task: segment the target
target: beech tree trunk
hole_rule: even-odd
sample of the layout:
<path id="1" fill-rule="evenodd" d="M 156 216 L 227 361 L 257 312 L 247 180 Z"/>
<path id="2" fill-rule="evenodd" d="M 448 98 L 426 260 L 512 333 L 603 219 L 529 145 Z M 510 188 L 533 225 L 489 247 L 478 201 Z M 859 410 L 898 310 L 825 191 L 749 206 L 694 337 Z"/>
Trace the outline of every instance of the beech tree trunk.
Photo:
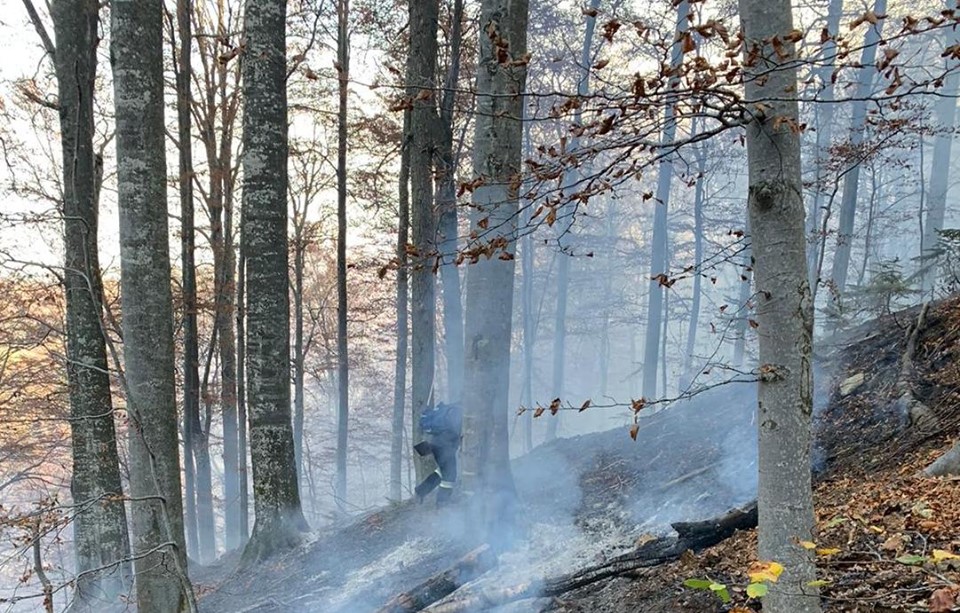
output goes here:
<path id="1" fill-rule="evenodd" d="M 246 372 L 245 294 L 246 263 L 245 252 L 245 217 L 243 207 L 240 214 L 239 252 L 237 274 L 238 283 L 237 290 L 236 328 L 237 332 L 237 389 L 238 427 L 239 519 L 239 542 L 242 547 L 249 535 L 249 506 L 247 449 Z"/>
<path id="2" fill-rule="evenodd" d="M 820 47 L 824 62 L 817 75 L 823 88 L 818 98 L 824 103 L 816 105 L 815 111 L 817 124 L 815 158 L 816 171 L 815 194 L 811 200 L 807 217 L 808 255 L 808 269 L 811 287 L 819 283 L 818 270 L 820 239 L 820 213 L 826 191 L 823 184 L 826 179 L 831 146 L 835 109 L 835 87 L 833 76 L 837 47 L 836 38 L 840 32 L 840 22 L 843 11 L 843 0 L 830 0 L 826 26 L 830 38 Z"/>
<path id="3" fill-rule="evenodd" d="M 347 127 L 347 100 L 349 77 L 349 35 L 348 28 L 349 0 L 337 0 L 338 29 L 337 51 L 339 108 L 338 117 L 338 150 L 337 173 L 338 214 L 337 264 L 338 312 L 337 354 L 338 358 L 338 402 L 336 476 L 336 493 L 339 503 L 346 501 L 347 487 L 347 453 L 349 402 L 349 388 L 348 325 L 346 242 L 347 216 L 346 208 L 347 190 L 347 150 L 348 146 Z"/>
<path id="4" fill-rule="evenodd" d="M 463 320 L 463 308 L 461 302 L 461 278 L 456 262 L 458 243 L 458 220 L 456 190 L 456 158 L 454 150 L 454 103 L 459 81 L 463 18 L 463 0 L 454 0 L 451 22 L 449 67 L 440 103 L 440 124 L 438 128 L 436 198 L 439 215 L 439 249 L 441 261 L 440 271 L 442 290 L 444 333 L 447 369 L 447 401 L 459 402 L 462 396 L 464 359 Z"/>
<path id="5" fill-rule="evenodd" d="M 243 62 L 244 115 L 243 120 L 243 193 L 247 304 L 246 374 L 256 521 L 243 555 L 244 563 L 251 564 L 297 544 L 306 525 L 301 508 L 295 464 L 290 408 L 289 278 L 287 274 L 287 157 L 288 153 L 285 44 L 286 4 L 285 0 L 261 0 L 246 4 L 244 19 L 247 47 Z"/>
<path id="6" fill-rule="evenodd" d="M 754 108 L 763 103 L 764 112 L 747 127 L 749 183 L 749 215 L 754 259 L 761 380 L 758 389 L 759 471 L 758 504 L 759 559 L 777 561 L 787 569 L 764 599 L 764 610 L 773 613 L 812 613 L 821 611 L 817 590 L 808 584 L 815 579 L 815 568 L 810 553 L 797 545 L 797 540 L 813 540 L 814 523 L 811 480 L 812 344 L 813 313 L 806 264 L 799 133 L 791 128 L 799 123 L 797 102 L 784 97 L 784 91 L 796 91 L 795 47 L 791 42 L 776 50 L 767 42 L 777 36 L 783 42 L 794 27 L 790 0 L 738 0 L 745 34 L 745 103 Z M 760 72 L 768 78 L 754 78 Z"/>
<path id="7" fill-rule="evenodd" d="M 526 62 L 518 61 L 526 55 L 528 4 L 526 0 L 483 0 L 480 8 L 479 49 L 477 79 L 477 110 L 474 141 L 474 176 L 483 181 L 473 194 L 474 211 L 470 227 L 485 241 L 496 240 L 502 247 L 491 259 L 483 258 L 468 268 L 465 328 L 466 336 L 464 410 L 463 486 L 466 493 L 474 492 L 473 507 L 495 548 L 510 542 L 515 518 L 516 494 L 509 462 L 508 406 L 516 226 L 522 139 L 523 96 L 526 78 Z M 482 233 L 481 222 L 494 231 Z M 505 53 L 508 61 L 500 62 L 497 56 Z"/>
<path id="8" fill-rule="evenodd" d="M 563 205 L 556 224 L 557 240 L 559 249 L 556 288 L 557 295 L 554 315 L 553 362 L 551 396 L 563 398 L 564 393 L 565 365 L 566 323 L 568 301 L 571 254 L 567 252 L 570 242 L 574 219 L 574 202 L 568 202 Z M 585 30 L 579 66 L 581 73 L 578 82 L 578 96 L 585 97 L 589 95 L 589 73 L 591 65 L 592 43 L 600 0 L 591 0 L 590 9 L 585 16 Z M 552 440 L 556 438 L 562 415 L 559 413 L 550 417 L 547 423 L 546 440 Z M 574 171 L 568 170 L 564 178 L 563 195 L 569 198 L 576 182 Z M 582 113 L 578 107 L 574 112 L 573 124 L 579 124 Z M 571 141 L 570 150 L 575 151 L 579 146 L 579 140 L 575 137 Z"/>
<path id="9" fill-rule="evenodd" d="M 665 287 L 661 284 L 658 276 L 667 273 L 668 266 L 667 249 L 668 235 L 667 217 L 673 173 L 673 157 L 669 154 L 659 162 L 657 190 L 654 202 L 655 209 L 651 248 L 651 258 L 647 320 L 644 353 L 642 394 L 646 399 L 657 398 L 657 376 L 661 329 L 663 325 L 664 297 Z M 671 101 L 664 110 L 664 127 L 661 136 L 661 149 L 668 149 L 673 146 L 676 132 L 675 112 Z M 681 0 L 677 5 L 676 33 L 687 28 L 686 18 L 689 11 L 689 4 L 687 0 Z M 679 66 L 683 55 L 682 46 L 679 37 L 672 47 L 670 63 L 672 68 Z M 669 84 L 670 89 L 678 85 L 678 78 L 671 78 Z"/>
<path id="10" fill-rule="evenodd" d="M 64 270 L 67 328 L 67 369 L 73 466 L 70 489 L 77 512 L 74 523 L 77 580 L 73 611 L 95 610 L 114 602 L 130 588 L 129 542 L 121 481 L 107 357 L 101 319 L 102 287 L 97 248 L 99 172 L 103 166 L 93 148 L 94 120 L 93 106 L 99 11 L 97 1 L 75 2 L 57 0 L 51 9 L 58 48 L 53 57 L 57 76 L 63 165 Z"/>
<path id="11" fill-rule="evenodd" d="M 410 159 L 409 146 L 410 112 L 405 110 L 403 126 L 400 170 L 399 174 L 397 256 L 398 265 L 396 290 L 397 334 L 394 395 L 394 404 L 393 408 L 390 465 L 390 491 L 391 499 L 397 501 L 402 500 L 402 470 L 407 361 L 408 349 L 408 293 L 407 246 L 409 234 L 409 169 Z"/>
<path id="12" fill-rule="evenodd" d="M 700 367 L 694 369 L 693 361 L 699 324 L 700 306 L 702 294 L 701 286 L 703 257 L 703 236 L 704 232 L 703 215 L 706 161 L 706 156 L 703 145 L 697 145 L 694 153 L 696 160 L 698 174 L 694 198 L 694 269 L 691 310 L 683 368 L 684 378 L 682 387 L 686 387 L 700 371 Z"/>
<path id="13" fill-rule="evenodd" d="M 832 270 L 832 278 L 835 290 L 840 296 L 844 292 L 848 274 L 852 242 L 854 236 L 856 209 L 859 183 L 861 160 L 855 160 L 845 175 L 844 179 L 836 247 Z M 884 20 L 880 20 L 877 24 L 868 27 L 860 62 L 862 67 L 852 106 L 850 145 L 854 151 L 863 143 L 867 120 L 867 104 L 870 97 L 875 71 L 870 67 L 874 67 L 878 46 L 881 39 Z M 886 0 L 875 0 L 873 10 L 877 15 L 886 14 Z"/>
<path id="14" fill-rule="evenodd" d="M 199 422 L 199 355 L 197 321 L 197 300 L 195 258 L 195 227 L 194 223 L 192 143 L 190 107 L 192 103 L 191 80 L 192 0 L 177 0 L 178 47 L 175 64 L 177 97 L 179 172 L 179 188 L 181 215 L 181 256 L 183 343 L 183 448 L 185 500 L 185 533 L 188 556 L 199 559 L 194 441 L 196 437 L 196 426 Z"/>
<path id="15" fill-rule="evenodd" d="M 936 280 L 936 261 L 930 257 L 935 255 L 938 239 L 938 231 L 942 230 L 946 206 L 946 200 L 949 183 L 951 155 L 956 121 L 956 100 L 960 85 L 960 75 L 957 71 L 957 61 L 948 57 L 945 61 L 944 70 L 948 72 L 935 107 L 935 114 L 938 132 L 934 141 L 933 159 L 929 184 L 929 196 L 926 219 L 923 228 L 921 255 L 927 259 L 920 261 L 923 268 L 922 283 L 922 290 L 929 295 L 932 291 Z M 943 33 L 943 43 L 944 49 L 958 43 L 957 32 L 952 28 L 944 28 Z M 945 5 L 946 9 L 956 9 L 953 0 L 946 0 Z"/>
<path id="16" fill-rule="evenodd" d="M 411 268 L 412 384 L 412 430 L 414 443 L 423 440 L 418 417 L 430 407 L 435 371 L 435 272 L 437 224 L 433 196 L 433 157 L 440 140 L 438 133 L 439 124 L 434 97 L 436 90 L 437 33 L 439 13 L 439 0 L 423 0 L 409 3 L 410 36 L 407 66 L 407 94 L 412 100 L 411 123 L 409 137 L 411 210 L 411 227 L 413 244 L 416 251 Z M 431 458 L 415 455 L 414 459 L 418 482 L 434 469 Z"/>
<path id="17" fill-rule="evenodd" d="M 111 61 L 113 68 L 117 144 L 117 161 L 125 377 L 128 411 L 132 419 L 130 431 L 130 480 L 134 565 L 136 572 L 138 612 L 168 613 L 185 610 L 192 598 L 186 572 L 176 409 L 173 321 L 166 194 L 162 5 L 160 0 L 115 3 L 111 10 Z"/>

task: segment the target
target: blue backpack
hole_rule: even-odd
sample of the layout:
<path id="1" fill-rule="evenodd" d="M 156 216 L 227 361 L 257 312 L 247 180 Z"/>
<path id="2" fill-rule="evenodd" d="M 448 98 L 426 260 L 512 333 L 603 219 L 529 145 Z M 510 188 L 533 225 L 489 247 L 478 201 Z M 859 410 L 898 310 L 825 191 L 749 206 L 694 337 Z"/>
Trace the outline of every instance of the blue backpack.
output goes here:
<path id="1" fill-rule="evenodd" d="M 453 433 L 459 434 L 462 427 L 462 410 L 458 405 L 450 404 L 438 403 L 434 409 L 424 412 L 420 417 L 420 427 L 422 431 L 428 434 Z"/>

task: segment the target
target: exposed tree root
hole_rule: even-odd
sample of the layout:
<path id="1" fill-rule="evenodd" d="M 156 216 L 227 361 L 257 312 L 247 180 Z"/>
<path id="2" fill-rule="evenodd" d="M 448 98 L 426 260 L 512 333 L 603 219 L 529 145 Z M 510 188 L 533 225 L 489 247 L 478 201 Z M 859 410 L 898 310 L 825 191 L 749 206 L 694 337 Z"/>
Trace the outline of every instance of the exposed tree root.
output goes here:
<path id="1" fill-rule="evenodd" d="M 906 345 L 901 361 L 900 369 L 894 391 L 897 397 L 896 401 L 903 415 L 907 416 L 910 425 L 918 429 L 922 432 L 929 432 L 935 429 L 937 425 L 937 421 L 933 411 L 922 402 L 918 400 L 913 390 L 913 383 L 916 378 L 916 369 L 914 359 L 920 335 L 925 327 L 930 302 L 925 302 L 922 306 L 916 322 L 908 329 Z"/>

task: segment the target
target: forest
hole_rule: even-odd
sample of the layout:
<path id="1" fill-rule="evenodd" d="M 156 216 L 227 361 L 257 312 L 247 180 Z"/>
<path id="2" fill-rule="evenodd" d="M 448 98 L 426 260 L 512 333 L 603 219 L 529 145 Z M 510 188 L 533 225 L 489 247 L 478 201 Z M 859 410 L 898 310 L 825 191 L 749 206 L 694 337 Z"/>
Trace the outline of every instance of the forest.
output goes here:
<path id="1" fill-rule="evenodd" d="M 0 613 L 139 613 L 820 612 L 960 611 L 960 172 L 954 150 L 960 89 L 960 0 L 0 0 L 0 599 Z"/>

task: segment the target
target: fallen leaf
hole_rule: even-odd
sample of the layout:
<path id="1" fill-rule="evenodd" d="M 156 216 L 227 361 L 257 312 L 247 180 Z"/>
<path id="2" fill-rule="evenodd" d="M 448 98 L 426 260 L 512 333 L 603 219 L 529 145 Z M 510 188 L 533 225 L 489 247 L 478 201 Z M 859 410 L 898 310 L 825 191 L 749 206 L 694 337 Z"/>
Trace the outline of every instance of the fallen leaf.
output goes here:
<path id="1" fill-rule="evenodd" d="M 945 613 L 952 611 L 957 602 L 957 598 L 958 588 L 954 586 L 949 587 L 944 587 L 936 590 L 932 593 L 929 604 L 929 609 L 931 613 Z"/>

